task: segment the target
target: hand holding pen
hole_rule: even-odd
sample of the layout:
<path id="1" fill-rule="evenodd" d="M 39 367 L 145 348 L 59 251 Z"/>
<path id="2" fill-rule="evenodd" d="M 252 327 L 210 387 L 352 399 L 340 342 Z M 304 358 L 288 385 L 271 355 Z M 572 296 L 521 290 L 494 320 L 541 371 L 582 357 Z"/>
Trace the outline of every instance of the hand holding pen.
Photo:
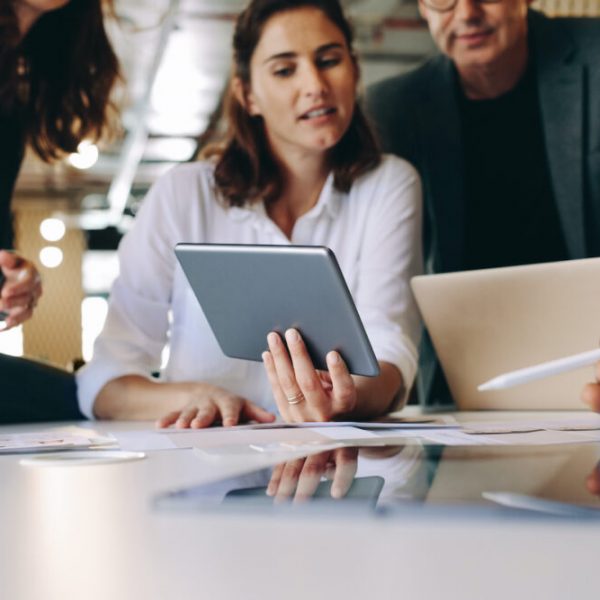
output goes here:
<path id="1" fill-rule="evenodd" d="M 0 250 L 0 321 L 4 321 L 2 329 L 6 330 L 21 324 L 32 316 L 35 307 L 42 293 L 41 278 L 34 264 L 11 251 Z"/>

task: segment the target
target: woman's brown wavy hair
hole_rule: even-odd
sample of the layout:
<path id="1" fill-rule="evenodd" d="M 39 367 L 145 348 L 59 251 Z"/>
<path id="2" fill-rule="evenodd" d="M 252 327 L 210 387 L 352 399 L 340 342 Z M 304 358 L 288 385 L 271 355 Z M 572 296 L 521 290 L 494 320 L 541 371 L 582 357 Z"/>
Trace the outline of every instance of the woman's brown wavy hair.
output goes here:
<path id="1" fill-rule="evenodd" d="M 222 144 L 210 146 L 202 153 L 203 157 L 216 157 L 215 178 L 217 189 L 230 206 L 239 206 L 259 200 L 269 203 L 277 199 L 283 190 L 282 175 L 269 148 L 261 116 L 250 116 L 229 88 L 225 101 L 224 114 L 228 128 Z M 250 85 L 250 61 L 267 21 L 277 13 L 307 6 L 319 9 L 341 30 L 354 60 L 352 28 L 345 16 L 338 0 L 252 0 L 245 10 L 238 16 L 233 40 L 234 62 L 232 75 L 239 78 L 246 90 Z M 342 138 L 330 152 L 329 158 L 334 177 L 334 185 L 340 191 L 347 192 L 356 178 L 378 165 L 381 157 L 379 146 L 358 103 L 356 103 L 350 125 Z"/>
<path id="2" fill-rule="evenodd" d="M 0 110 L 4 113 L 23 119 L 26 140 L 42 159 L 47 161 L 58 157 L 64 152 L 74 152 L 83 139 L 98 140 L 109 126 L 111 113 L 114 108 L 110 100 L 110 92 L 119 75 L 118 61 L 105 31 L 103 19 L 103 5 L 112 13 L 112 0 L 72 0 L 63 7 L 42 15 L 21 41 L 12 0 L 0 0 Z"/>

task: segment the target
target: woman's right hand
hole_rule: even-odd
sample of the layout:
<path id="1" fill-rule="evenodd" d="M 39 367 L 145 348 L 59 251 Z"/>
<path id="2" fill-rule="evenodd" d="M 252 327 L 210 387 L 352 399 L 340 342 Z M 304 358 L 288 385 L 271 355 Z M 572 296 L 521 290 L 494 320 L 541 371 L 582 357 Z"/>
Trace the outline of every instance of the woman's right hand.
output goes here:
<path id="1" fill-rule="evenodd" d="M 208 384 L 199 384 L 192 389 L 190 402 L 180 410 L 172 411 L 157 420 L 155 425 L 159 428 L 165 428 L 173 425 L 177 428 L 203 428 L 208 427 L 219 421 L 225 426 L 232 426 L 239 423 L 253 420 L 263 423 L 273 422 L 276 416 L 250 401 L 240 396 L 234 394 L 222 388 Z"/>
<path id="2" fill-rule="evenodd" d="M 273 497 L 275 502 L 283 502 L 293 497 L 294 502 L 299 503 L 309 500 L 316 492 L 323 476 L 332 480 L 331 491 L 331 498 L 340 499 L 346 495 L 352 484 L 357 470 L 358 448 L 352 447 L 342 447 L 286 462 L 278 465 L 274 469 L 266 491 L 267 495 Z"/>

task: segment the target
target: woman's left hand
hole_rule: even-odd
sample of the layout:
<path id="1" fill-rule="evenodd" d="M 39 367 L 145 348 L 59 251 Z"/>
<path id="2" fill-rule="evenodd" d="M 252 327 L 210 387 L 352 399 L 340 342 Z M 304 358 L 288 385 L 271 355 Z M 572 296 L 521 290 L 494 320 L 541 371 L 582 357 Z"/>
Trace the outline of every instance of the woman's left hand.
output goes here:
<path id="1" fill-rule="evenodd" d="M 290 329 L 285 332 L 285 343 L 277 333 L 271 332 L 267 338 L 269 350 L 263 353 L 262 357 L 280 414 L 286 422 L 328 421 L 337 416 L 352 412 L 357 406 L 357 391 L 355 383 L 339 353 L 332 351 L 326 356 L 328 372 L 316 371 L 298 330 Z"/>
<path id="2" fill-rule="evenodd" d="M 0 269 L 4 277 L 4 282 L 0 290 L 0 310 L 6 314 L 4 330 L 9 329 L 22 323 L 31 317 L 42 292 L 41 278 L 34 264 L 15 253 L 0 249 Z"/>

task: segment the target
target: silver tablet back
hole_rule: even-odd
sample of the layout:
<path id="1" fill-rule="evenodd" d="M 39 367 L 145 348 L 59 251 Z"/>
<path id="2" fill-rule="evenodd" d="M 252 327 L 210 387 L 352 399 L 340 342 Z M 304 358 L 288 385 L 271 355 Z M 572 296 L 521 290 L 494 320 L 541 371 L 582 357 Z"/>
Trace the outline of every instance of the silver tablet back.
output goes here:
<path id="1" fill-rule="evenodd" d="M 213 331 L 225 355 L 249 360 L 262 361 L 261 355 L 267 348 L 266 336 L 272 330 L 282 334 L 290 327 L 297 328 L 302 335 L 315 366 L 319 369 L 326 369 L 325 355 L 332 350 L 339 351 L 352 374 L 374 376 L 379 373 L 378 364 L 359 316 L 333 253 L 326 247 L 213 244 L 178 244 L 175 251 L 181 265 Z"/>

